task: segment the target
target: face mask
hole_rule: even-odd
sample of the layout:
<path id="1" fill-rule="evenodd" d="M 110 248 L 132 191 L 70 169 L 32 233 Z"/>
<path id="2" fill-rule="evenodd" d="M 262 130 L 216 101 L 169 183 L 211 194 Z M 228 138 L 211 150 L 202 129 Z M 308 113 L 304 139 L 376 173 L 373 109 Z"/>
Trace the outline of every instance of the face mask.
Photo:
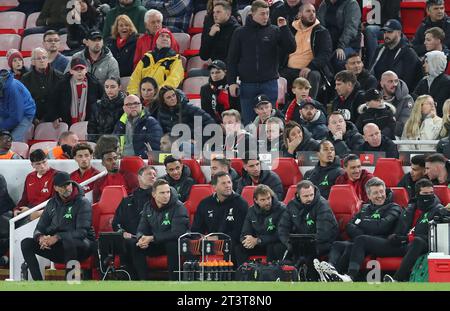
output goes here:
<path id="1" fill-rule="evenodd" d="M 425 210 L 429 208 L 434 201 L 434 194 L 430 194 L 428 195 L 418 195 L 417 198 L 417 207 L 421 210 Z"/>

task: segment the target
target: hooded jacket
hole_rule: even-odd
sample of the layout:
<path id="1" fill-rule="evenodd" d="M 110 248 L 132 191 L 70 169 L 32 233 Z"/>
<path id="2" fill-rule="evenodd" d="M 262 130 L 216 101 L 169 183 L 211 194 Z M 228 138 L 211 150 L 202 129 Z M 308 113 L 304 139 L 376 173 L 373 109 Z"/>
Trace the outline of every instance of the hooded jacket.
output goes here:
<path id="1" fill-rule="evenodd" d="M 300 106 L 301 100 L 300 102 L 295 98 L 294 98 L 287 108 L 284 120 L 286 124 L 287 123 L 292 120 L 298 123 L 300 123 Z M 321 103 L 311 98 L 308 98 L 313 104 L 314 107 L 319 110 L 323 112 L 322 113 L 326 118 L 326 110 Z"/>
<path id="2" fill-rule="evenodd" d="M 320 190 L 320 194 L 326 199 L 328 199 L 331 187 L 335 184 L 337 178 L 344 174 L 344 170 L 340 167 L 340 161 L 339 157 L 335 157 L 334 162 L 333 162 L 325 167 L 321 166 L 319 160 L 314 168 L 306 172 L 304 176 L 304 180 L 309 180 Z"/>
<path id="3" fill-rule="evenodd" d="M 377 108 L 368 108 L 367 103 L 363 104 L 358 107 L 358 113 L 360 114 L 355 124 L 359 132 L 362 133 L 365 125 L 369 123 L 373 123 L 377 125 L 381 131 L 383 135 L 393 139 L 395 138 L 395 120 L 394 116 L 396 112 L 395 107 L 391 104 L 386 102 L 382 102 L 381 106 Z"/>
<path id="4" fill-rule="evenodd" d="M 36 26 L 46 26 L 58 30 L 65 27 L 66 23 L 67 16 L 67 12 L 66 8 L 68 5 L 68 1 L 54 0 L 46 0 L 36 21 Z"/>
<path id="5" fill-rule="evenodd" d="M 370 74 L 368 70 L 363 68 L 362 72 L 358 75 L 357 74 L 357 79 L 360 85 L 360 89 L 364 91 L 366 91 L 370 89 L 375 89 L 377 88 L 379 83 L 375 77 L 371 74 Z"/>
<path id="6" fill-rule="evenodd" d="M 0 119 L 3 119 L 0 123 L 0 130 L 7 130 L 11 131 L 25 118 L 33 121 L 36 111 L 36 105 L 28 89 L 19 81 L 14 79 L 12 74 L 8 72 L 5 77 L 0 77 Z"/>
<path id="7" fill-rule="evenodd" d="M 98 59 L 93 63 L 91 61 L 88 48 L 86 48 L 81 51 L 74 54 L 71 58 L 81 58 L 87 62 L 88 66 L 88 72 L 94 75 L 98 80 L 102 87 L 103 86 L 108 77 L 120 77 L 119 66 L 117 60 L 113 56 L 110 50 L 105 46 L 104 46 Z M 65 70 L 66 74 L 70 68 L 70 62 Z"/>
<path id="8" fill-rule="evenodd" d="M 68 202 L 62 201 L 58 193 L 57 193 L 50 199 L 45 207 L 34 232 L 34 239 L 38 240 L 41 235 L 55 235 L 59 237 L 63 240 L 68 239 L 75 239 L 87 242 L 91 245 L 95 240 L 95 235 L 92 226 L 92 207 L 90 202 L 84 197 L 84 193 L 80 186 L 76 183 L 72 183 L 73 187 L 73 193 Z"/>
<path id="9" fill-rule="evenodd" d="M 364 235 L 371 235 L 385 238 L 391 234 L 394 233 L 395 227 L 400 216 L 402 208 L 400 206 L 393 202 L 393 195 L 391 191 L 386 191 L 386 199 L 383 205 L 378 206 L 371 203 L 364 204 L 359 212 L 356 213 L 346 226 L 346 232 L 353 241 L 357 236 Z"/>
<path id="10" fill-rule="evenodd" d="M 133 147 L 135 155 L 139 156 L 143 158 L 147 158 L 147 152 L 146 143 L 150 144 L 152 150 L 160 150 L 160 139 L 163 134 L 162 129 L 158 121 L 149 114 L 143 110 L 134 125 L 133 132 Z M 112 134 L 121 135 L 119 138 L 121 148 L 124 148 L 125 144 L 126 136 L 126 125 L 128 121 L 128 117 L 125 112 L 120 118 L 116 125 Z"/>
<path id="11" fill-rule="evenodd" d="M 322 111 L 318 109 L 312 120 L 310 121 L 306 121 L 300 114 L 299 119 L 299 123 L 310 132 L 312 133 L 312 137 L 317 140 L 321 140 L 326 137 L 328 130 L 326 123 L 327 123 L 326 117 Z"/>
<path id="12" fill-rule="evenodd" d="M 300 2 L 296 5 L 292 7 L 287 4 L 286 1 L 281 1 L 280 4 L 272 7 L 271 5 L 270 10 L 270 18 L 271 24 L 276 25 L 277 25 L 277 21 L 279 17 L 283 17 L 286 19 L 287 23 L 291 29 L 292 30 L 294 30 L 293 26 L 293 22 L 296 21 L 299 10 L 301 4 Z"/>
<path id="13" fill-rule="evenodd" d="M 221 232 L 230 235 L 233 243 L 240 243 L 240 237 L 243 225 L 248 209 L 248 203 L 238 194 L 234 192 L 222 202 L 219 201 L 216 193 L 210 196 L 201 201 L 196 210 L 191 230 L 191 232 L 198 232 L 204 234 L 217 232 Z"/>
<path id="14" fill-rule="evenodd" d="M 145 14 L 147 11 L 144 6 L 141 5 L 141 0 L 135 0 L 131 5 L 125 6 L 118 4 L 107 13 L 104 24 L 103 31 L 103 37 L 108 39 L 111 35 L 112 26 L 118 15 L 127 15 L 131 20 L 137 29 L 138 33 L 145 33 L 145 29 L 144 18 Z"/>
<path id="15" fill-rule="evenodd" d="M 392 104 L 396 108 L 395 117 L 396 121 L 395 132 L 395 136 L 400 137 L 402 136 L 404 126 L 410 115 L 412 108 L 414 104 L 414 100 L 409 93 L 409 89 L 405 82 L 400 79 L 399 78 L 399 82 L 395 90 L 394 96 L 390 100 L 385 98 L 386 94 L 383 94 L 384 101 Z"/>
<path id="16" fill-rule="evenodd" d="M 119 67 L 120 77 L 124 77 L 131 76 L 134 66 L 134 58 L 136 47 L 137 38 L 138 38 L 137 34 L 132 34 L 126 41 L 123 47 L 119 48 L 117 45 L 117 38 L 109 38 L 106 43 L 107 46 L 110 50 L 113 56 L 117 60 Z"/>
<path id="17" fill-rule="evenodd" d="M 442 20 L 437 22 L 432 22 L 430 17 L 426 17 L 416 31 L 415 36 L 412 42 L 413 47 L 416 52 L 419 56 L 423 56 L 427 52 L 424 44 L 425 38 L 425 32 L 429 29 L 434 27 L 438 27 L 442 29 L 445 33 L 445 37 L 443 45 L 450 46 L 450 19 L 447 15 Z"/>
<path id="18" fill-rule="evenodd" d="M 228 48 L 230 44 L 232 36 L 235 30 L 240 26 L 234 16 L 230 16 L 229 20 L 224 23 L 220 25 L 220 31 L 213 36 L 208 35 L 212 26 L 215 24 L 212 16 L 206 16 L 201 39 L 201 43 L 200 50 L 199 54 L 202 60 L 219 60 L 226 61 L 228 54 Z"/>
<path id="19" fill-rule="evenodd" d="M 279 57 L 279 49 L 289 54 L 294 52 L 296 48 L 295 39 L 287 26 L 279 27 L 269 24 L 263 26 L 255 22 L 250 15 L 247 18 L 245 26 L 237 28 L 234 33 L 230 44 L 227 63 L 228 67 L 227 78 L 230 85 L 235 84 L 238 76 L 243 83 L 252 83 L 263 82 L 278 79 Z"/>
<path id="20" fill-rule="evenodd" d="M 144 207 L 137 231 L 136 238 L 139 240 L 143 235 L 148 236 L 154 236 L 154 242 L 159 244 L 171 241 L 177 241 L 180 236 L 188 231 L 189 221 L 187 210 L 183 204 L 183 203 L 178 200 L 178 196 L 175 190 L 171 188 L 171 194 L 169 202 L 160 208 L 158 208 L 154 199 L 152 199 L 144 205 Z"/>
<path id="21" fill-rule="evenodd" d="M 282 216 L 278 226 L 278 234 L 282 243 L 289 249 L 289 234 L 315 234 L 317 256 L 327 255 L 330 250 L 332 244 L 338 236 L 338 225 L 335 217 L 327 201 L 320 194 L 319 188 L 315 187 L 315 195 L 313 201 L 307 205 L 302 203 L 297 197 L 289 202 L 283 215 Z"/>
<path id="22" fill-rule="evenodd" d="M 436 152 L 438 153 L 442 153 L 447 159 L 450 158 L 450 136 L 448 136 L 439 140 L 439 141 L 436 147 Z"/>
<path id="23" fill-rule="evenodd" d="M 344 117 L 345 121 L 350 121 L 355 123 L 358 116 L 357 108 L 364 102 L 364 91 L 361 90 L 358 82 L 357 81 L 352 92 L 347 98 L 341 96 L 337 96 L 333 99 L 332 104 L 332 111 L 338 111 L 342 113 Z"/>
<path id="24" fill-rule="evenodd" d="M 352 181 L 349 178 L 348 174 L 346 173 L 337 177 L 335 184 L 336 185 L 347 184 L 352 186 L 359 199 L 364 203 L 368 203 L 368 197 L 365 188 L 366 183 L 372 178 L 375 177 L 371 173 L 364 169 L 362 169 L 360 178 L 358 180 Z"/>
<path id="25" fill-rule="evenodd" d="M 279 201 L 284 198 L 284 193 L 283 186 L 279 177 L 276 173 L 268 170 L 261 170 L 258 182 L 258 184 L 262 184 L 266 185 L 272 189 L 276 195 Z M 236 191 L 237 193 L 241 194 L 244 187 L 246 186 L 250 186 L 254 185 L 252 179 L 245 170 L 244 170 Z"/>
<path id="26" fill-rule="evenodd" d="M 117 97 L 110 100 L 106 94 L 104 94 L 102 99 L 97 101 L 92 107 L 91 116 L 88 122 L 87 130 L 88 134 L 88 139 L 91 141 L 96 142 L 100 135 L 109 134 L 113 133 L 114 128 L 119 120 L 123 113 L 123 106 L 126 95 L 124 92 L 120 91 Z"/>
<path id="27" fill-rule="evenodd" d="M 185 202 L 188 198 L 191 190 L 191 188 L 195 183 L 194 179 L 191 176 L 191 171 L 190 169 L 187 165 L 183 165 L 182 173 L 179 180 L 177 181 L 172 178 L 168 173 L 161 178 L 167 181 L 171 187 L 175 188 L 175 189 L 178 194 L 178 198 L 181 202 Z"/>
<path id="28" fill-rule="evenodd" d="M 21 81 L 27 88 L 30 92 L 35 102 L 36 106 L 36 119 L 42 120 L 48 111 L 49 107 L 48 107 L 53 88 L 63 77 L 62 73 L 56 70 L 50 65 L 49 65 L 45 73 L 41 73 L 36 70 L 33 65 L 30 71 L 23 75 Z"/>
<path id="29" fill-rule="evenodd" d="M 390 158 L 397 158 L 399 157 L 399 153 L 397 147 L 390 138 L 386 137 L 387 136 L 382 135 L 381 142 L 380 146 L 376 147 L 374 147 L 370 146 L 366 141 L 362 146 L 361 145 L 359 151 L 366 152 L 385 152 L 385 157 Z"/>
<path id="30" fill-rule="evenodd" d="M 355 125 L 351 121 L 346 121 L 346 131 L 344 135 L 342 140 L 333 138 L 334 137 L 330 130 L 328 133 L 327 139 L 331 141 L 335 147 L 335 151 L 336 155 L 343 159 L 347 155 L 356 151 L 364 144 L 364 138 L 358 131 Z"/>
<path id="31" fill-rule="evenodd" d="M 151 188 L 147 189 L 137 188 L 130 196 L 123 198 L 120 204 L 116 210 L 112 223 L 112 227 L 115 232 L 127 232 L 135 235 L 140 221 L 145 204 L 150 201 L 152 189 Z"/>
<path id="32" fill-rule="evenodd" d="M 397 186 L 397 187 L 401 187 L 405 188 L 408 193 L 409 200 L 413 199 L 416 196 L 415 191 L 415 185 L 416 181 L 413 181 L 411 175 L 410 171 L 409 173 L 406 173 L 399 182 Z"/>
<path id="33" fill-rule="evenodd" d="M 137 40 L 136 47 L 136 52 L 135 50 L 133 65 L 134 63 L 134 65 L 133 69 L 137 64 L 143 57 L 146 53 L 152 51 L 154 47 L 153 44 L 155 35 L 151 34 L 147 31 L 143 34 L 141 34 Z M 174 41 L 171 41 L 171 49 L 173 49 L 178 55 L 179 53 L 179 46 L 176 40 L 172 40 Z"/>
<path id="34" fill-rule="evenodd" d="M 437 116 L 432 117 L 429 115 L 427 115 L 420 125 L 419 131 L 417 136 L 413 137 L 408 137 L 406 131 L 406 127 L 405 125 L 403 133 L 401 137 L 402 140 L 434 140 L 438 139 L 440 132 L 442 128 L 442 119 Z M 434 150 L 434 145 L 399 145 L 399 150 Z"/>
<path id="35" fill-rule="evenodd" d="M 259 238 L 261 241 L 261 247 L 273 243 L 281 242 L 278 235 L 278 226 L 286 207 L 283 203 L 279 202 L 276 198 L 272 197 L 272 205 L 269 211 L 265 211 L 255 203 L 248 211 L 242 229 L 240 240 L 244 240 L 245 236 L 248 235 Z"/>
<path id="36" fill-rule="evenodd" d="M 281 148 L 284 157 L 291 157 L 296 158 L 297 156 L 297 152 L 306 151 L 319 151 L 319 146 L 320 148 L 319 142 L 315 140 L 312 138 L 312 134 L 306 129 L 302 127 L 301 127 L 303 134 L 303 139 L 302 141 L 297 147 L 293 154 L 289 153 L 288 148 L 288 147 L 284 142 Z"/>

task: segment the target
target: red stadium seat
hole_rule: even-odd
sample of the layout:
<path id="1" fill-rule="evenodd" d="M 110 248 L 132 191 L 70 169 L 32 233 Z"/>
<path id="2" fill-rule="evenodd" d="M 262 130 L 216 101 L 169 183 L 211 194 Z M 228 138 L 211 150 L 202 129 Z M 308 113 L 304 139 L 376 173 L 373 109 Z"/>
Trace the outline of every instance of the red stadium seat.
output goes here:
<path id="1" fill-rule="evenodd" d="M 13 12 L 1 12 L 0 15 L 0 33 L 22 34 L 25 26 L 26 17 L 25 13 L 11 11 Z"/>
<path id="2" fill-rule="evenodd" d="M 183 33 L 173 33 L 173 35 L 175 39 L 179 46 L 179 52 L 180 54 L 184 53 L 185 50 L 189 49 L 190 45 L 191 38 L 189 34 Z"/>
<path id="3" fill-rule="evenodd" d="M 361 206 L 361 202 L 357 196 L 353 188 L 349 185 L 335 185 L 331 187 L 329 198 L 328 200 L 331 208 L 339 224 L 340 232 L 345 232 L 345 228 L 347 224 L 354 214 L 359 210 Z"/>
<path id="4" fill-rule="evenodd" d="M 183 164 L 188 166 L 191 172 L 191 176 L 195 181 L 198 184 L 206 184 L 206 179 L 201 169 L 201 167 L 198 162 L 194 159 L 182 159 Z"/>
<path id="5" fill-rule="evenodd" d="M 447 186 L 443 185 L 436 185 L 438 186 L 434 186 L 434 192 L 436 196 L 440 199 L 441 203 L 445 206 L 449 203 L 450 203 L 450 190 Z"/>
<path id="6" fill-rule="evenodd" d="M 100 232 L 112 232 L 112 220 L 114 216 L 116 210 L 123 198 L 127 197 L 126 189 L 122 186 L 106 186 L 103 191 L 101 195 L 100 199 L 97 203 L 93 205 L 93 224 L 97 238 Z"/>
<path id="7" fill-rule="evenodd" d="M 386 187 L 396 187 L 404 175 L 402 164 L 400 160 L 392 158 L 381 158 L 377 161 L 373 175 L 381 179 L 386 183 Z"/>
<path id="8" fill-rule="evenodd" d="M 188 50 L 185 50 L 183 54 L 187 57 L 190 57 L 198 55 L 201 45 L 201 39 L 202 33 L 197 33 L 191 38 L 190 45 Z"/>
<path id="9" fill-rule="evenodd" d="M 200 98 L 200 90 L 202 86 L 208 83 L 208 77 L 191 77 L 184 80 L 182 89 L 183 91 L 189 99 L 198 98 Z"/>
<path id="10" fill-rule="evenodd" d="M 208 62 L 201 59 L 200 56 L 197 56 L 190 58 L 187 63 L 187 72 L 188 72 L 192 69 L 203 69 L 207 68 L 208 64 Z"/>
<path id="11" fill-rule="evenodd" d="M 192 223 L 195 213 L 200 202 L 205 198 L 212 195 L 214 191 L 213 187 L 209 184 L 196 184 L 192 186 L 189 196 L 185 203 L 185 206 L 187 210 L 189 215 L 190 221 Z"/>
<path id="12" fill-rule="evenodd" d="M 29 148 L 28 144 L 27 144 L 23 142 L 13 142 L 12 145 L 11 150 L 20 155 L 22 158 L 27 159 L 28 157 Z"/>
<path id="13" fill-rule="evenodd" d="M 426 11 L 425 9 L 426 5 L 425 2 L 404 2 L 404 1 L 400 3 L 400 11 L 401 19 L 403 26 L 403 32 L 408 38 L 412 38 L 414 36 L 417 29 L 422 22 L 426 15 Z"/>
<path id="14" fill-rule="evenodd" d="M 399 269 L 401 262 L 403 258 L 401 257 L 377 257 L 376 259 L 380 264 L 381 270 L 384 271 L 395 271 Z"/>
<path id="15" fill-rule="evenodd" d="M 242 176 L 243 168 L 243 160 L 239 158 L 232 158 L 231 161 L 231 167 L 241 176 Z"/>
<path id="16" fill-rule="evenodd" d="M 408 205 L 409 200 L 409 196 L 408 193 L 404 187 L 393 187 L 389 188 L 393 191 L 393 196 L 394 202 L 401 206 L 401 207 L 406 208 Z"/>
<path id="17" fill-rule="evenodd" d="M 193 19 L 192 28 L 191 26 L 188 30 L 188 33 L 192 35 L 200 33 L 203 31 L 204 20 L 207 13 L 207 11 L 205 10 L 203 10 L 196 13 L 195 14 Z"/>
<path id="18" fill-rule="evenodd" d="M 254 204 L 253 195 L 256 188 L 256 186 L 245 186 L 242 190 L 241 197 L 247 202 L 249 207 L 253 206 Z"/>
<path id="19" fill-rule="evenodd" d="M 34 150 L 38 149 L 42 149 L 46 153 L 55 147 L 56 147 L 57 143 L 56 141 L 46 141 L 42 142 L 39 142 L 32 144 L 29 150 L 29 154 L 31 154 Z"/>
<path id="20" fill-rule="evenodd" d="M 139 169 L 146 165 L 144 161 L 141 157 L 137 156 L 126 156 L 121 159 L 120 164 L 120 171 L 122 172 L 126 172 L 130 173 L 134 175 L 137 175 Z"/>
<path id="21" fill-rule="evenodd" d="M 63 122 L 60 123 L 58 128 L 56 130 L 53 126 L 53 122 L 42 122 L 37 125 L 34 132 L 34 139 L 37 140 L 53 140 L 57 141 L 60 135 L 64 132 L 68 131 L 68 124 Z"/>
<path id="22" fill-rule="evenodd" d="M 303 177 L 299 169 L 297 162 L 292 158 L 277 158 L 272 161 L 272 171 L 276 173 L 280 177 L 285 194 L 287 190 L 291 185 L 296 185 L 300 181 L 304 178 Z"/>
<path id="23" fill-rule="evenodd" d="M 36 22 L 39 16 L 40 12 L 34 12 L 36 13 L 31 13 L 28 17 L 26 21 L 26 25 L 25 28 L 28 29 L 28 28 L 32 28 L 36 27 Z"/>
<path id="24" fill-rule="evenodd" d="M 17 34 L 0 34 L 0 40 L 1 44 L 0 49 L 0 56 L 5 56 L 8 50 L 11 49 L 20 49 L 21 40 L 22 40 L 21 36 Z"/>
<path id="25" fill-rule="evenodd" d="M 87 139 L 86 137 L 87 135 L 87 129 L 88 121 L 82 121 L 72 124 L 69 129 L 69 130 L 73 132 L 78 135 L 79 140 L 83 140 L 83 141 Z"/>
<path id="26" fill-rule="evenodd" d="M 41 46 L 42 46 L 43 38 L 43 34 L 31 34 L 23 38 L 21 46 L 22 54 L 24 57 L 28 57 L 31 55 L 31 51 L 35 48 Z"/>
<path id="27" fill-rule="evenodd" d="M 286 206 L 289 202 L 295 198 L 297 186 L 295 185 L 291 185 L 288 189 L 284 199 L 283 201 Z"/>

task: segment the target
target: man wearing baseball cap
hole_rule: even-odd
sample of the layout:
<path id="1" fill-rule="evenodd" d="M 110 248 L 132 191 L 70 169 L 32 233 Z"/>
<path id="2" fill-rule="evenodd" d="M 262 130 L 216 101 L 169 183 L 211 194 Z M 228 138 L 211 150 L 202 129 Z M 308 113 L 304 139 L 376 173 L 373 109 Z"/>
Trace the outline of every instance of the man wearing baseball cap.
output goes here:
<path id="1" fill-rule="evenodd" d="M 251 124 L 255 126 L 257 131 L 260 125 L 264 125 L 270 117 L 277 117 L 284 120 L 284 115 L 278 110 L 273 107 L 271 102 L 268 96 L 264 94 L 259 94 L 261 95 L 256 96 L 254 100 L 254 110 L 257 116 Z"/>
<path id="2" fill-rule="evenodd" d="M 50 199 L 45 207 L 34 232 L 33 237 L 22 240 L 21 247 L 24 259 L 34 280 L 43 280 L 36 254 L 48 259 L 53 262 L 66 264 L 71 260 L 83 261 L 93 253 L 95 245 L 95 235 L 92 226 L 92 208 L 91 204 L 84 196 L 84 192 L 78 184 L 70 179 L 70 175 L 65 172 L 58 172 L 54 177 L 53 184 L 55 195 Z"/>
<path id="3" fill-rule="evenodd" d="M 327 136 L 328 130 L 326 123 L 326 116 L 323 111 L 322 105 L 318 102 L 310 98 L 308 98 L 301 101 L 299 105 L 298 115 L 298 123 L 308 130 L 313 136 L 313 138 L 320 141 Z M 294 120 L 296 120 L 297 118 L 294 117 Z"/>
<path id="4" fill-rule="evenodd" d="M 374 57 L 371 62 L 369 71 L 379 80 L 384 72 L 391 70 L 397 74 L 399 78 L 406 82 L 409 90 L 414 90 L 419 80 L 423 77 L 422 66 L 421 62 L 414 50 L 408 46 L 407 40 L 402 40 L 402 25 L 398 20 L 390 19 L 385 24 L 382 30 L 384 33 L 384 44 L 380 45 L 375 52 Z"/>

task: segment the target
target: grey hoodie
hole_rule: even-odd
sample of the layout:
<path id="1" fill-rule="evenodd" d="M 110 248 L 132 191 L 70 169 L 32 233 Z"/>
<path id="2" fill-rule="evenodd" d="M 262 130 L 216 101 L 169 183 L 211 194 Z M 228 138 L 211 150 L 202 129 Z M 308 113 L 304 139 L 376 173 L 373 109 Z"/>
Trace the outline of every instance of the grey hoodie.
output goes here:
<path id="1" fill-rule="evenodd" d="M 384 98 L 384 101 L 391 104 L 396 108 L 395 117 L 396 121 L 395 132 L 395 136 L 400 137 L 403 132 L 403 128 L 410 115 L 412 108 L 414 104 L 414 98 L 409 94 L 409 90 L 407 84 L 403 80 L 399 79 L 399 84 L 398 84 L 393 98 L 388 100 Z"/>
<path id="2" fill-rule="evenodd" d="M 439 51 L 432 51 L 425 54 L 426 60 L 428 64 L 428 75 L 426 78 L 428 82 L 428 86 L 430 89 L 432 84 L 434 80 L 434 79 L 444 72 L 445 72 L 447 65 L 447 58 L 445 54 L 443 52 Z"/>

